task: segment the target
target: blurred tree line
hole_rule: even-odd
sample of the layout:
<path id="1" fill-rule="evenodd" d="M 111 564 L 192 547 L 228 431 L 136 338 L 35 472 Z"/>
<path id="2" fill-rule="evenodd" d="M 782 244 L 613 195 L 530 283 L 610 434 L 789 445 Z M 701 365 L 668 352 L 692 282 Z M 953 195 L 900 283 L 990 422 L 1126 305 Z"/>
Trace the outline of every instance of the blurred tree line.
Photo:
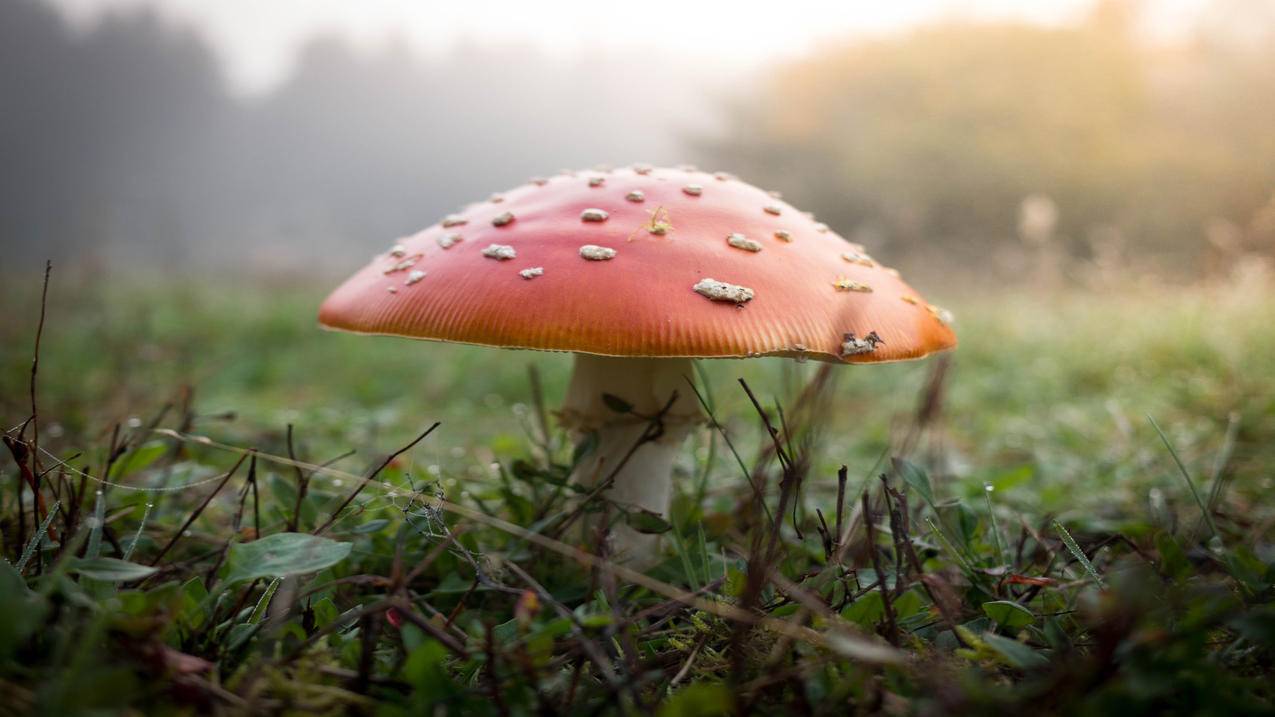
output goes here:
<path id="1" fill-rule="evenodd" d="M 1263 0 L 1220 0 L 1189 41 L 1169 46 L 1140 41 L 1131 3 L 1103 1 L 1079 26 L 1057 29 L 1014 24 L 948 24 L 876 41 L 831 46 L 773 72 L 760 92 L 737 99 L 724 137 L 704 139 L 704 152 L 746 176 L 765 176 L 788 196 L 798 197 L 826 222 L 893 259 L 935 268 L 940 246 L 943 272 L 955 266 L 997 269 L 1002 276 L 1020 275 L 1042 259 L 1056 266 L 1059 258 L 1090 269 L 1195 272 L 1201 262 L 1225 265 L 1236 255 L 1257 252 L 1270 256 L 1275 240 L 1275 6 Z"/>
<path id="2" fill-rule="evenodd" d="M 460 46 L 441 56 L 423 58 L 392 42 L 366 53 L 322 37 L 307 44 L 285 83 L 260 97 L 236 96 L 202 37 L 143 10 L 119 12 L 81 33 L 40 0 L 3 0 L 0 14 L 0 267 L 37 267 L 41 259 L 108 260 L 178 269 L 347 266 L 353 261 L 461 205 L 541 173 L 602 163 L 696 161 L 778 190 L 840 231 L 910 269 L 935 267 L 933 246 L 942 246 L 943 268 L 995 269 L 1000 275 L 1062 278 L 1077 265 L 1118 275 L 1130 264 L 1149 272 L 1225 270 L 1239 255 L 1270 252 L 1275 240 L 1275 4 L 1265 0 L 1216 0 L 1192 38 L 1170 44 L 1143 41 L 1131 3 L 1106 0 L 1076 27 L 1049 28 L 1022 24 L 944 24 L 875 40 L 849 40 L 824 47 L 763 77 L 740 77 L 665 53 L 606 51 L 576 61 L 546 57 L 529 48 Z"/>
<path id="3" fill-rule="evenodd" d="M 713 105 L 701 98 L 705 75 L 689 76 L 673 58 L 636 61 L 603 48 L 585 60 L 560 59 L 520 46 L 481 47 L 463 42 L 440 56 L 422 57 L 392 40 L 366 52 L 333 38 L 317 38 L 304 47 L 284 84 L 258 96 L 241 97 L 228 86 L 217 59 L 201 36 L 143 9 L 116 11 L 86 31 L 73 31 L 56 11 L 37 0 L 0 0 L 0 270 L 19 267 L 37 273 L 45 256 L 72 263 L 140 265 L 190 271 L 329 266 L 340 272 L 404 233 L 412 232 L 468 202 L 561 168 L 636 161 L 683 162 L 675 128 L 711 122 Z"/>

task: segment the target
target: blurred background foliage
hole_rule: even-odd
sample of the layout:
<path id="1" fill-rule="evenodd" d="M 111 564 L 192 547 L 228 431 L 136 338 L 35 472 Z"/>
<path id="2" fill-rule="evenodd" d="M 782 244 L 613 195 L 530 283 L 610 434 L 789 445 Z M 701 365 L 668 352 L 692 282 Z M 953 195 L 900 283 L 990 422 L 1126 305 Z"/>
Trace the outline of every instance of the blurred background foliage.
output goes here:
<path id="1" fill-rule="evenodd" d="M 94 25 L 74 29 L 57 8 L 34 0 L 12 0 L 0 6 L 0 90 L 7 104 L 0 118 L 0 245 L 9 267 L 36 271 L 44 257 L 101 265 L 245 273 L 305 268 L 340 273 L 391 237 L 414 231 L 460 204 L 563 166 L 694 161 L 776 189 L 892 262 L 937 276 L 1065 281 L 1153 275 L 1184 278 L 1226 274 L 1244 256 L 1270 256 L 1275 236 L 1275 12 L 1265 0 L 1211 0 L 1190 29 L 1165 40 L 1140 29 L 1159 4 L 1104 0 L 1070 25 L 940 19 L 911 29 L 821 44 L 811 51 L 744 70 L 603 43 L 577 57 L 553 56 L 533 47 L 463 41 L 443 54 L 423 55 L 402 41 L 360 48 L 336 36 L 310 38 L 279 85 L 251 95 L 235 89 L 199 31 L 142 6 L 108 12 Z"/>
<path id="2" fill-rule="evenodd" d="M 874 247 L 919 256 L 937 243 L 962 266 L 992 269 L 1003 275 L 1019 272 L 1040 246 L 1056 241 L 1064 255 L 1101 264 L 1126 261 L 1145 270 L 1182 270 L 1212 252 L 1269 251 L 1275 239 L 1275 136 L 1268 118 L 1275 115 L 1275 42 L 1246 47 L 1204 30 L 1191 42 L 1177 47 L 1146 47 L 1137 41 L 1130 4 L 1102 2 L 1083 24 L 1065 29 L 1017 25 L 941 25 L 882 40 L 829 48 L 776 72 L 763 91 L 739 104 L 727 136 L 710 144 L 717 160 L 733 159 L 745 175 L 763 175 L 806 201 L 818 215 Z"/>

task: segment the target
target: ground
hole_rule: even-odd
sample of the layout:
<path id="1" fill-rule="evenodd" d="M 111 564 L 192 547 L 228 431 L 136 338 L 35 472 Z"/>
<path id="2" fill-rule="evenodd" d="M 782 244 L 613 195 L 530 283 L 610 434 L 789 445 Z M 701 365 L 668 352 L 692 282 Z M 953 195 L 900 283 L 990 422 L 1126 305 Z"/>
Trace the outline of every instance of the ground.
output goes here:
<path id="1" fill-rule="evenodd" d="M 959 713 L 1020 707 L 1059 712 L 1271 710 L 1275 638 L 1275 509 L 1275 292 L 1263 277 L 1210 286 L 1073 287 L 1047 292 L 952 292 L 960 347 L 944 361 L 844 368 L 779 360 L 701 362 L 700 386 L 718 423 L 694 435 L 679 466 L 679 495 L 668 522 L 622 511 L 563 483 L 578 447 L 553 424 L 552 407 L 565 388 L 569 356 L 324 333 L 313 320 L 323 289 L 291 278 L 224 283 L 54 272 L 41 346 L 37 390 L 41 505 L 25 490 L 18 520 L 19 463 L 31 466 L 30 371 L 41 287 L 25 278 L 0 287 L 0 416 L 15 448 L 2 464 L 4 556 L 0 603 L 27 616 L 0 632 L 0 689 L 20 711 L 68 713 L 99 709 L 407 713 L 432 705 L 452 713 L 814 711 Z M 598 541 L 577 529 L 585 512 L 664 532 L 668 558 L 642 584 L 593 552 Z M 339 511 L 363 477 L 436 421 L 439 427 L 388 464 Z M 737 378 L 752 388 L 779 433 L 777 452 Z M 21 560 L 39 519 L 52 513 L 53 537 Z M 284 464 L 291 425 L 293 454 L 307 465 L 342 458 L 321 471 Z M 534 530 L 538 544 L 499 521 Z M 222 480 L 249 447 L 259 451 Z M 840 511 L 838 470 L 848 468 Z"/>

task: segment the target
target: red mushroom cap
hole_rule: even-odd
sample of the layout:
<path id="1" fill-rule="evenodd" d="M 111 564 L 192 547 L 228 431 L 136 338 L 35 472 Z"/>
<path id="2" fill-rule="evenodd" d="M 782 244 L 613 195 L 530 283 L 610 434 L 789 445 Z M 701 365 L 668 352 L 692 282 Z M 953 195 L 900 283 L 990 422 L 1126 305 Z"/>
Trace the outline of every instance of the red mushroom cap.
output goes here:
<path id="1" fill-rule="evenodd" d="M 853 362 L 876 362 L 916 358 L 956 346 L 945 312 L 925 302 L 894 272 L 804 213 L 760 189 L 726 175 L 676 169 L 638 167 L 611 171 L 570 173 L 530 183 L 475 204 L 401 241 L 341 285 L 320 307 L 322 326 L 346 331 L 516 348 L 568 351 L 614 356 L 723 358 L 773 355 Z"/>

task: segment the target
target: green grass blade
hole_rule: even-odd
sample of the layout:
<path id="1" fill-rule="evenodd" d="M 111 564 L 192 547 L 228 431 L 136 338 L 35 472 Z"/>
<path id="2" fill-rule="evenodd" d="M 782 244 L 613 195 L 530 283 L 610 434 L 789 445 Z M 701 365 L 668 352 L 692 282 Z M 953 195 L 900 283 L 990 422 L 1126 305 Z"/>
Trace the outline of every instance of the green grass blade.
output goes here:
<path id="1" fill-rule="evenodd" d="M 60 501 L 54 504 L 41 524 L 35 535 L 28 541 L 18 562 L 15 567 L 20 574 L 34 555 L 39 545 L 47 533 L 49 527 L 60 507 Z"/>
<path id="2" fill-rule="evenodd" d="M 925 521 L 938 538 L 943 545 L 957 560 L 963 570 L 968 574 L 973 575 L 974 571 L 973 566 L 968 562 L 964 556 L 949 539 L 939 526 L 935 522 L 931 517 L 926 516 Z"/>
<path id="3" fill-rule="evenodd" d="M 154 503 L 147 502 L 143 515 L 135 533 L 132 541 L 124 552 L 123 560 L 129 561 L 135 549 L 137 544 L 141 537 L 145 526 L 151 511 L 154 506 Z"/>
<path id="4" fill-rule="evenodd" d="M 984 494 L 986 501 L 992 531 L 994 535 L 997 548 L 1001 556 L 1004 565 L 1008 566 L 1012 564 L 1008 548 L 1001 533 L 995 513 L 993 504 L 991 500 L 991 494 L 994 489 L 990 483 L 984 483 Z"/>
<path id="5" fill-rule="evenodd" d="M 281 583 L 282 578 L 275 578 L 269 584 L 258 601 L 248 619 L 247 624 L 256 624 L 260 622 L 264 616 L 273 597 L 277 591 Z"/>
<path id="6" fill-rule="evenodd" d="M 1105 583 L 1093 565 L 1083 552 L 1074 539 L 1061 522 L 1055 519 L 1053 524 L 1061 539 L 1068 549 L 1089 575 L 1101 589 L 1106 589 Z"/>
<path id="7" fill-rule="evenodd" d="M 1188 486 L 1193 497 L 1201 511 L 1213 537 L 1222 538 L 1213 520 L 1211 512 L 1200 494 L 1186 467 L 1173 446 L 1154 418 L 1148 414 L 1147 418 L 1169 451 Z"/>
<path id="8" fill-rule="evenodd" d="M 105 513 L 105 503 L 104 492 L 99 489 L 96 493 L 94 513 L 90 527 L 88 542 L 84 558 L 91 559 L 99 557 L 101 548 L 101 538 L 104 525 Z"/>

